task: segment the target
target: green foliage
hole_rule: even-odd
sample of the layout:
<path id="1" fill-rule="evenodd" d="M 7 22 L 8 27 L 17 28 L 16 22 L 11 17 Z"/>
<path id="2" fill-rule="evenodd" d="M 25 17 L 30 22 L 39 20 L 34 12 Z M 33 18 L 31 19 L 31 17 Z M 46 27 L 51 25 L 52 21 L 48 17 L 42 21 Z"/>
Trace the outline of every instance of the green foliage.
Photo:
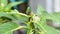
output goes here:
<path id="1" fill-rule="evenodd" d="M 9 11 L 12 7 L 18 4 L 24 3 L 22 2 L 14 2 L 9 4 L 5 7 L 5 11 Z"/>
<path id="2" fill-rule="evenodd" d="M 24 2 L 16 2 L 7 4 L 7 0 L 1 0 L 0 3 L 0 34 L 13 34 L 13 30 L 14 31 L 18 29 L 23 28 L 27 29 L 27 34 L 60 34 L 60 31 L 52 27 L 47 25 L 46 22 L 47 19 L 54 21 L 60 22 L 60 12 L 56 12 L 52 13 L 49 14 L 43 7 L 39 5 L 37 9 L 37 15 L 33 14 L 35 13 L 30 13 L 29 15 L 25 15 L 28 14 L 30 10 L 29 6 L 27 9 L 26 14 L 20 13 L 16 10 L 11 10 L 11 8 L 15 5 L 23 3 Z M 26 26 L 20 26 L 18 25 L 19 21 L 21 22 L 22 20 L 22 23 L 26 24 Z M 29 21 L 28 22 L 28 20 L 29 20 Z"/>
<path id="3" fill-rule="evenodd" d="M 60 12 L 54 12 L 46 16 L 46 19 L 49 19 L 55 21 L 60 22 Z M 50 17 L 47 17 L 48 16 Z"/>
<path id="4" fill-rule="evenodd" d="M 3 10 L 6 5 L 8 4 L 7 0 L 0 0 L 0 10 Z"/>
<path id="5" fill-rule="evenodd" d="M 6 34 L 13 34 L 13 32 L 9 32 Z"/>
<path id="6" fill-rule="evenodd" d="M 1 28 L 0 33 L 1 34 L 5 34 L 18 28 L 20 26 L 13 22 L 7 22 L 5 23 L 0 25 L 0 30 Z M 11 28 L 10 29 L 10 27 L 11 27 Z M 4 29 L 3 30 L 3 28 L 4 28 Z"/>
<path id="7" fill-rule="evenodd" d="M 46 24 L 46 19 L 49 19 L 54 21 L 58 21 L 59 23 L 60 18 L 59 20 L 60 16 L 59 18 L 60 14 L 59 13 L 55 13 L 49 14 L 46 12 L 44 12 L 46 11 L 40 8 L 42 7 L 38 6 L 38 7 L 37 11 L 38 9 L 37 13 L 39 17 L 40 21 L 39 20 L 35 23 L 38 25 L 39 24 L 40 29 L 44 31 L 45 32 L 47 33 L 45 34 L 60 34 L 60 32 L 59 32 L 54 28 L 51 27 Z M 40 15 L 40 13 L 41 13 L 41 14 Z M 39 21 L 39 22 L 38 23 L 38 21 Z"/>
<path id="8" fill-rule="evenodd" d="M 30 11 L 30 7 L 28 7 L 26 11 L 26 13 L 27 15 Z"/>
<path id="9" fill-rule="evenodd" d="M 24 22 L 27 21 L 28 17 L 27 15 L 20 13 L 16 10 L 11 10 L 12 7 L 19 4 L 24 3 L 22 2 L 17 2 L 6 4 L 8 3 L 7 0 L 0 0 L 0 34 L 12 34 L 14 30 L 16 30 L 22 28 L 23 26 L 18 25 L 19 20 L 20 21 Z M 22 20 L 22 18 L 23 18 L 23 19 Z"/>

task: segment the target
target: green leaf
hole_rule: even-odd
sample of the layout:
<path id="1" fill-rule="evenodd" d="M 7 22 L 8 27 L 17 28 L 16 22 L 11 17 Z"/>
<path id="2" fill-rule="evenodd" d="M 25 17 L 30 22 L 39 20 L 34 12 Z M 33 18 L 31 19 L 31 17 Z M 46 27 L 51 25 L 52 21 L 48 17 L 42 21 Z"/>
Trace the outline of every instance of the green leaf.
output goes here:
<path id="1" fill-rule="evenodd" d="M 0 0 L 0 11 L 3 11 L 4 7 L 7 5 L 8 1 L 9 0 Z"/>
<path id="2" fill-rule="evenodd" d="M 38 5 L 37 10 L 37 14 L 39 15 L 43 15 L 48 14 L 44 8 L 42 6 Z"/>
<path id="3" fill-rule="evenodd" d="M 26 13 L 27 15 L 30 11 L 30 7 L 28 7 L 26 11 Z"/>
<path id="4" fill-rule="evenodd" d="M 1 24 L 0 27 L 0 34 L 5 34 L 11 31 L 13 31 L 20 28 L 21 27 L 17 24 L 13 22 L 6 22 L 8 23 Z"/>
<path id="5" fill-rule="evenodd" d="M 16 10 L 14 10 L 11 12 L 10 13 L 12 16 L 13 17 L 17 20 L 20 21 L 27 21 L 29 17 L 28 15 L 21 13 L 20 13 Z M 13 13 L 13 11 L 14 11 L 14 12 Z"/>
<path id="6" fill-rule="evenodd" d="M 27 34 L 33 34 L 33 33 L 32 29 L 28 29 L 27 32 Z"/>
<path id="7" fill-rule="evenodd" d="M 60 22 L 60 12 L 56 12 L 52 13 L 46 16 L 46 19 L 49 19 L 55 21 Z"/>
<path id="8" fill-rule="evenodd" d="M 8 0 L 0 0 L 0 6 L 1 8 L 3 3 L 5 7 L 6 6 L 8 2 Z"/>
<path id="9" fill-rule="evenodd" d="M 13 20 L 20 21 L 27 21 L 28 20 L 28 16 L 24 14 L 17 12 L 19 11 L 15 12 L 17 11 L 13 11 L 11 12 L 0 12 L 0 17 L 5 17 L 9 18 Z"/>
<path id="10" fill-rule="evenodd" d="M 5 17 L 9 18 L 13 20 L 17 20 L 15 18 L 11 16 L 8 12 L 0 12 L 0 17 Z"/>
<path id="11" fill-rule="evenodd" d="M 18 2 L 14 2 L 9 4 L 5 7 L 5 11 L 9 11 L 13 6 L 23 3 L 22 1 Z"/>
<path id="12" fill-rule="evenodd" d="M 13 32 L 9 31 L 11 32 L 6 33 L 9 34 L 13 34 Z"/>
<path id="13" fill-rule="evenodd" d="M 1 4 L 3 3 L 5 7 L 7 5 L 8 1 L 9 0 L 0 0 L 0 4 Z M 0 6 L 1 6 L 2 5 L 0 5 Z"/>
<path id="14" fill-rule="evenodd" d="M 48 34 L 60 34 L 60 32 L 59 32 L 55 29 L 46 25 L 44 25 L 40 24 L 40 26 L 43 30 L 44 31 Z"/>
<path id="15" fill-rule="evenodd" d="M 60 30 L 59 32 L 55 29 L 54 28 L 47 25 L 46 25 L 45 21 L 46 23 L 45 19 L 42 18 L 40 21 L 35 22 L 35 23 L 39 29 L 47 33 L 48 34 L 60 34 Z"/>
<path id="16" fill-rule="evenodd" d="M 46 22 L 46 18 L 45 20 L 44 16 L 41 16 L 39 19 L 41 20 L 34 21 L 35 24 L 37 28 L 41 31 L 46 32 L 46 34 L 60 34 L 60 30 L 59 32 L 55 29 L 54 28 L 47 25 Z"/>
<path id="17" fill-rule="evenodd" d="M 60 34 L 60 31 L 58 31 L 55 29 L 51 27 L 46 25 L 47 24 L 43 25 L 45 24 L 40 24 L 40 22 L 38 23 L 37 21 L 36 25 L 38 25 L 39 29 L 40 29 L 47 33 L 48 34 Z"/>
<path id="18" fill-rule="evenodd" d="M 14 14 L 15 19 L 19 21 L 27 21 L 29 19 L 26 17 L 18 14 Z"/>

